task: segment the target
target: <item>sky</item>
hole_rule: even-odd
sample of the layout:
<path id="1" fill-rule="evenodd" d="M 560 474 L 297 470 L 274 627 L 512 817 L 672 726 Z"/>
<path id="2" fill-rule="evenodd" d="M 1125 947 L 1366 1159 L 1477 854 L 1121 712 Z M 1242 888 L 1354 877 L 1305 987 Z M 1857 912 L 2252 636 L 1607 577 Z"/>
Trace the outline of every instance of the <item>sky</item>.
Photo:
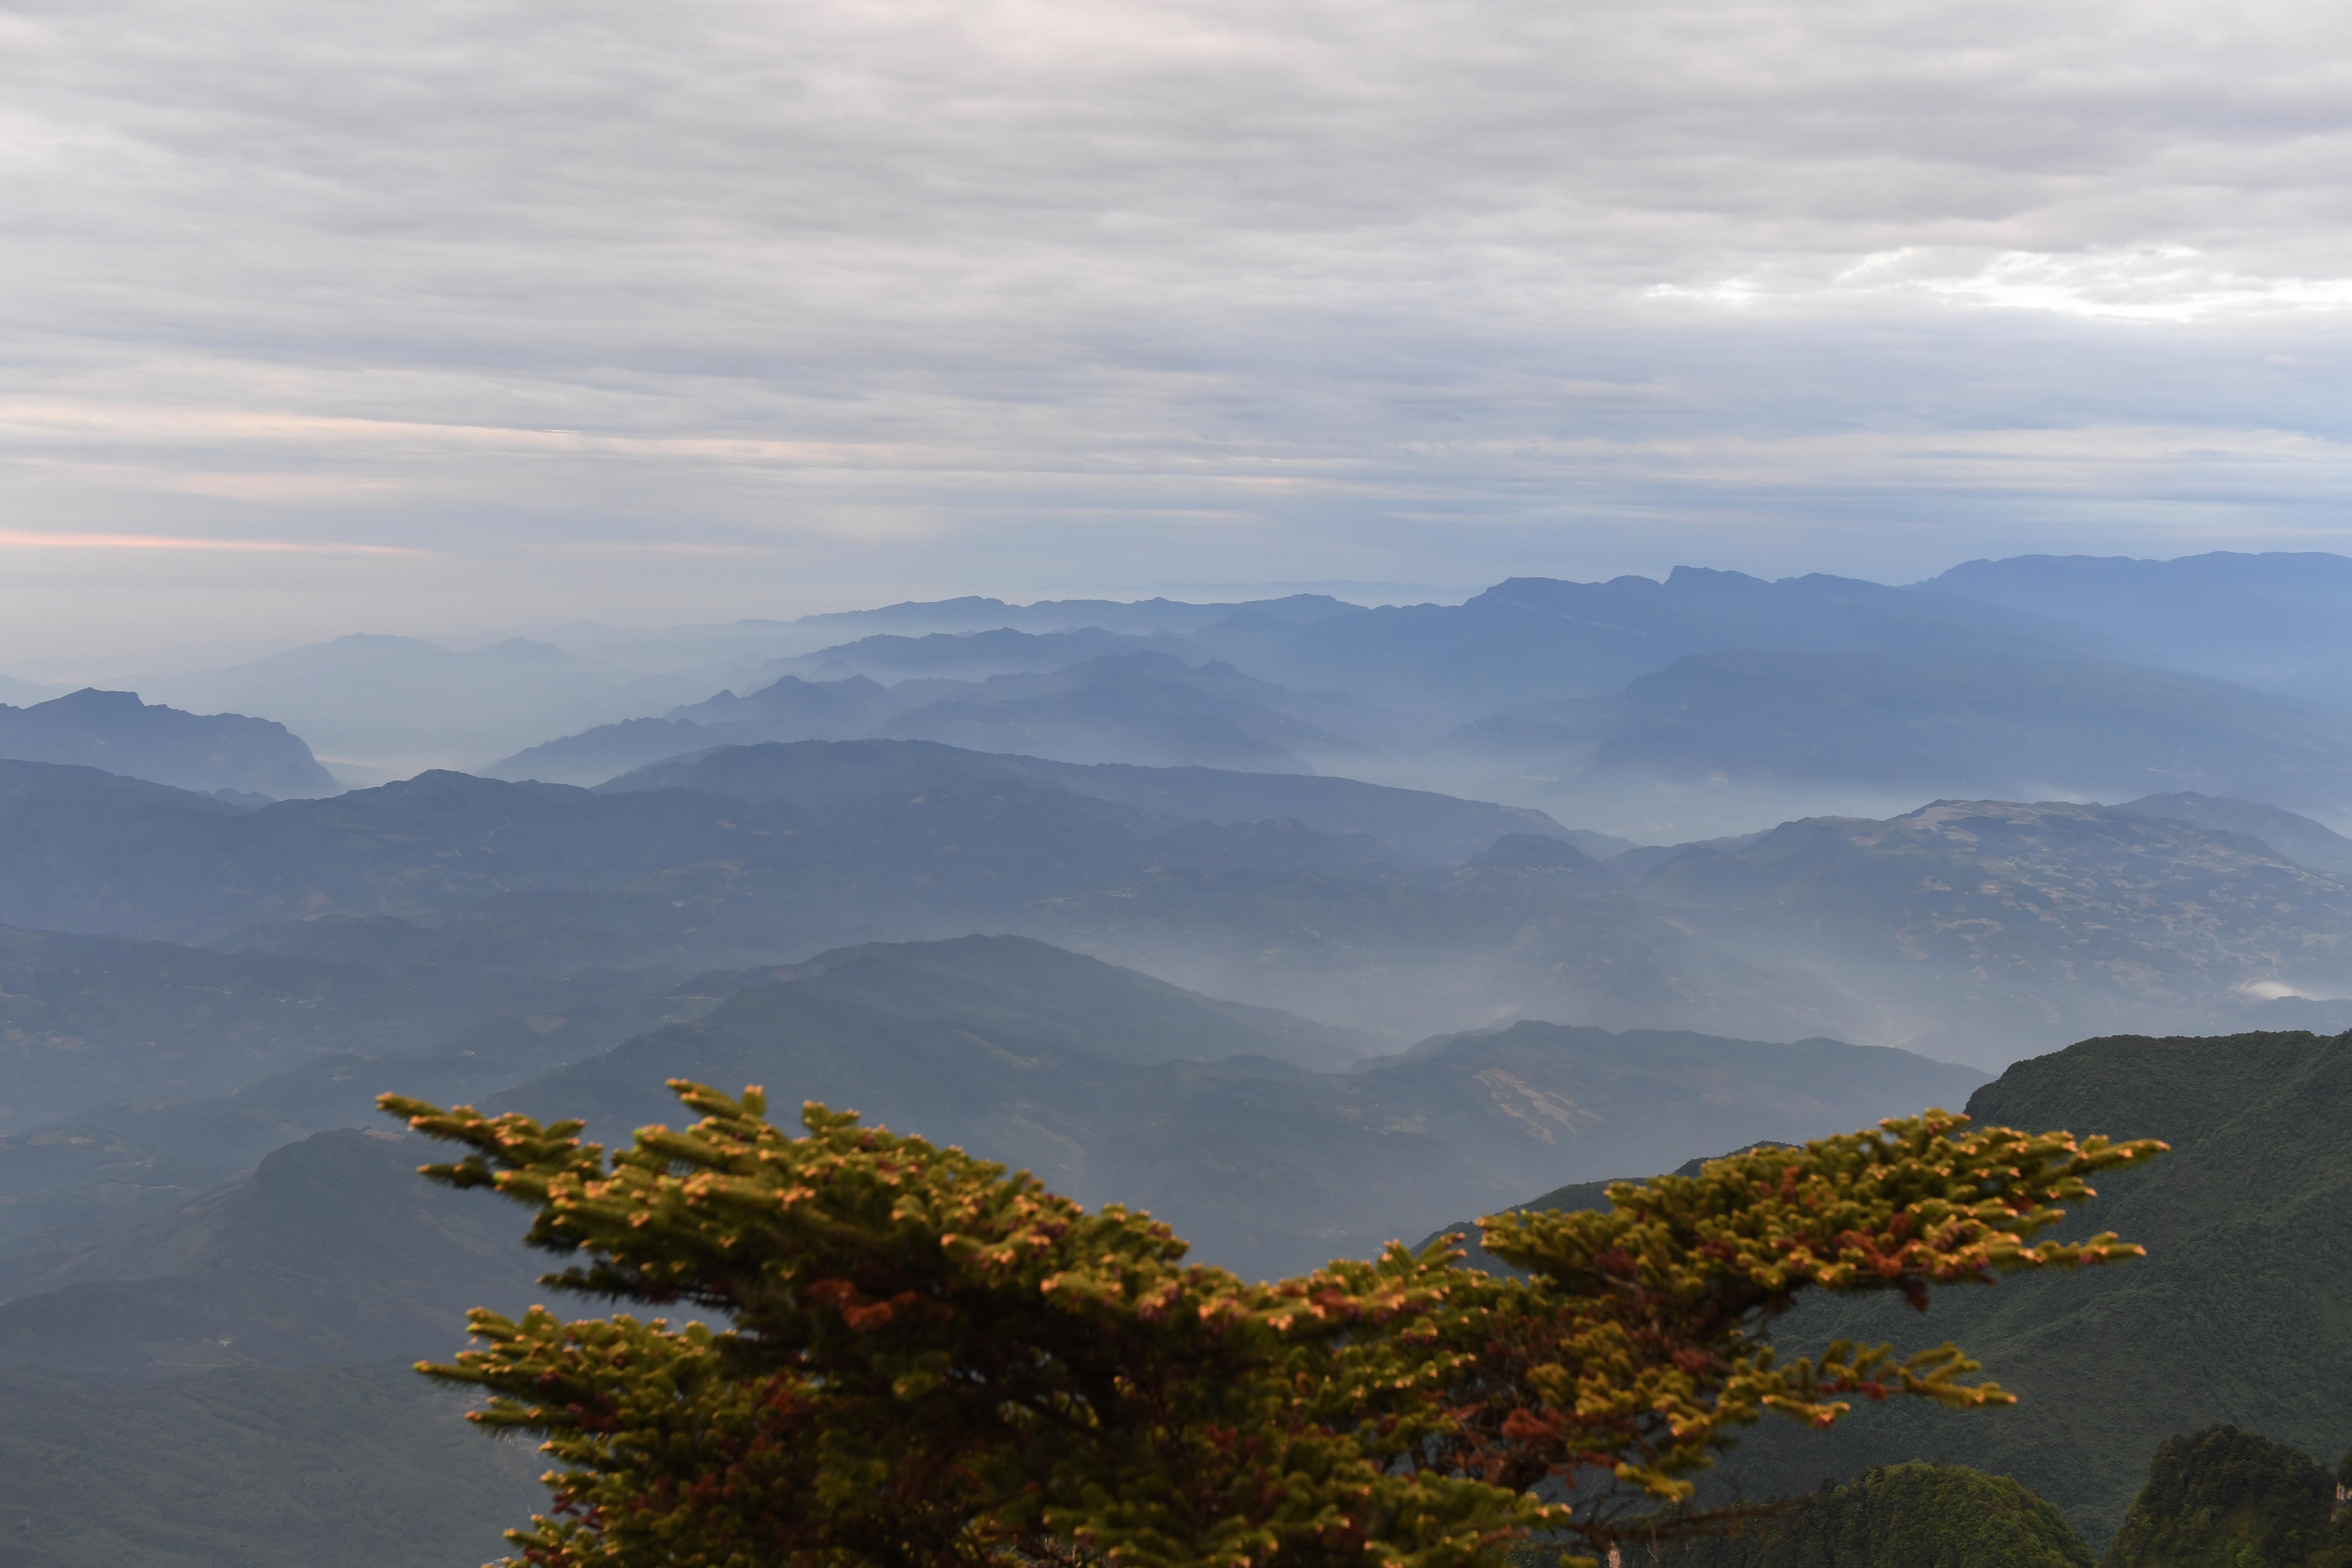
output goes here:
<path id="1" fill-rule="evenodd" d="M 583 617 L 634 625 L 724 620 L 976 592 L 1018 598 L 1358 582 L 1370 597 L 1448 596 L 1512 574 L 1593 578 L 1691 564 L 1916 581 L 1959 560 L 2041 551 L 2167 556 L 2215 548 L 2352 550 L 2352 8 L 2299 4 L 1613 0 L 768 1 L 462 0 L 0 0 L 0 668 L 44 669 L 170 649 L 255 650 L 359 629 L 462 638 Z"/>

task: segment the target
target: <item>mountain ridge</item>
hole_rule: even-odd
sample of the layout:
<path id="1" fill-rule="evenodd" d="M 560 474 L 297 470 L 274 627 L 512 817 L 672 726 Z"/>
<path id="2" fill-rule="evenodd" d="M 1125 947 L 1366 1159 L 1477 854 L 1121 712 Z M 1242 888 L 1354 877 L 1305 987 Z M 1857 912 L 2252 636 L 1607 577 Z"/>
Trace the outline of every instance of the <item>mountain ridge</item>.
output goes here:
<path id="1" fill-rule="evenodd" d="M 89 767 L 200 793 L 226 791 L 278 797 L 331 795 L 341 787 L 301 739 L 276 721 L 227 712 L 200 715 L 161 704 L 145 704 L 132 692 L 84 688 L 26 708 L 0 706 L 0 759 Z"/>

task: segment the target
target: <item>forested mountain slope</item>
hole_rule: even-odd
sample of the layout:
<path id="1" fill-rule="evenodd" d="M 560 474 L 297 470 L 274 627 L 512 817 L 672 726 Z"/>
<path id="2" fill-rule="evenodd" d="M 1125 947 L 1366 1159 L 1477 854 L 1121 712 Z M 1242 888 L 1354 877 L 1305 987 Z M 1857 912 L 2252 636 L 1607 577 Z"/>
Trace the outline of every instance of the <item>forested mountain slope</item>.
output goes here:
<path id="1" fill-rule="evenodd" d="M 1675 1543 L 1659 1555 L 1668 1568 L 2092 1568 L 2096 1559 L 2058 1510 L 2008 1477 L 1990 1476 L 1958 1467 L 1908 1462 L 1873 1469 L 1853 1480 L 1805 1495 L 1785 1516 L 1759 1518 L 1734 1534 Z"/>
<path id="2" fill-rule="evenodd" d="M 1991 1289 L 1942 1289 L 1924 1319 L 1894 1303 L 1811 1301 L 1774 1329 L 1774 1340 L 1796 1352 L 1838 1336 L 1918 1348 L 1955 1340 L 2022 1401 L 2017 1407 L 1961 1416 L 1894 1405 L 1865 1407 L 1825 1436 L 1759 1427 L 1735 1456 L 1734 1471 L 1759 1491 L 1803 1491 L 1826 1471 L 1849 1474 L 1896 1458 L 1927 1458 L 2013 1476 L 2057 1506 L 2095 1543 L 2113 1538 L 2159 1441 L 2224 1421 L 2309 1453 L 2339 1454 L 2352 1440 L 2352 1038 L 2287 1034 L 2212 1038 L 2123 1037 L 2092 1040 L 2015 1066 L 1970 1099 L 1969 1112 L 1987 1123 L 2165 1138 L 2175 1149 L 2146 1170 L 2108 1180 L 2071 1229 L 2116 1231 L 2147 1247 L 2147 1258 L 2108 1270 L 2006 1279 Z"/>
<path id="3" fill-rule="evenodd" d="M 2352 1508 L 2345 1507 L 2346 1489 L 2352 1484 L 2352 1455 L 2332 1470 L 2296 1449 L 2226 1424 L 2167 1439 L 2158 1449 L 2147 1477 L 2103 1564 L 2103 1568 L 2236 1568 L 2240 1564 L 2261 1563 L 2280 1568 L 2344 1568 L 2352 1563 Z"/>

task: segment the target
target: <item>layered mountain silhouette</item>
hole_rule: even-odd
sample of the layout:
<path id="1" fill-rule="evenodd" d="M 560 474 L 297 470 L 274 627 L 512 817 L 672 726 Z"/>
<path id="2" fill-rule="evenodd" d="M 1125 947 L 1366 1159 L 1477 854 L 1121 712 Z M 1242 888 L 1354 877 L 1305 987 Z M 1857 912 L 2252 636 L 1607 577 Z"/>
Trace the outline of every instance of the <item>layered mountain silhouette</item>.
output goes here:
<path id="1" fill-rule="evenodd" d="M 2177 1153 L 2110 1186 L 2083 1220 L 2149 1243 L 2145 1263 L 1941 1294 L 1926 1321 L 1865 1302 L 1811 1302 L 1769 1330 L 1793 1354 L 1834 1337 L 1965 1344 L 2026 1402 L 2006 1413 L 1870 1409 L 1826 1439 L 1758 1428 L 1719 1479 L 1809 1497 L 1783 1532 L 1689 1560 L 1767 1564 L 1811 1551 L 2086 1561 L 2033 1493 L 2103 1544 L 2158 1454 L 2252 1452 L 2209 1435 L 2224 1420 L 2311 1456 L 2342 1451 L 2342 1028 L 2352 1022 L 2351 560 L 2220 554 L 2170 563 L 2038 557 L 1968 564 L 1911 587 L 1680 568 L 1664 581 L 1511 579 L 1456 605 L 952 600 L 722 626 L 559 628 L 465 653 L 409 638 L 351 637 L 215 672 L 166 671 L 128 693 L 1 688 L 0 938 L 0 1554 L 56 1563 L 479 1561 L 529 1506 L 534 1459 L 476 1439 L 398 1363 L 457 1348 L 462 1308 L 541 1297 L 519 1208 L 419 1182 L 425 1150 L 371 1110 L 379 1091 L 586 1119 L 597 1138 L 683 1117 L 663 1079 L 762 1085 L 782 1110 L 812 1098 L 1035 1172 L 1084 1201 L 1148 1206 L 1215 1263 L 1284 1273 L 1517 1202 L 1603 1204 L 1607 1178 L 1961 1101 L 1992 1121 L 2169 1138 Z M 2163 1540 L 2274 1552 L 2180 1464 L 2161 1464 Z"/>
<path id="2" fill-rule="evenodd" d="M 1591 584 L 1542 578 L 1509 579 L 1458 605 L 1388 606 L 1301 626 L 1251 628 L 1246 648 L 1209 630 L 1192 639 L 1265 679 L 1298 689 L 1339 689 L 1374 702 L 1418 712 L 1475 711 L 1535 699 L 1609 695 L 1685 656 L 1744 648 L 1799 652 L 1906 648 L 2012 652 L 2050 648 L 2102 649 L 2107 639 L 2061 619 L 1984 603 L 1819 574 L 1769 582 L 1738 573 L 1676 567 L 1664 582 L 1629 576 Z"/>
<path id="3" fill-rule="evenodd" d="M 143 701 L 135 693 L 87 689 L 24 708 L 0 706 L 0 758 L 85 766 L 196 792 L 270 799 L 332 794 L 340 787 L 301 739 L 276 721 L 230 713 L 201 715 Z"/>
<path id="4" fill-rule="evenodd" d="M 1182 637 L 1108 631 L 1097 626 L 1034 633 L 1002 626 L 998 629 L 954 634 L 940 632 L 919 637 L 879 634 L 819 650 L 760 674 L 793 674 L 835 679 L 862 675 L 894 684 L 915 677 L 969 682 L 1008 674 L 1045 674 L 1097 659 L 1151 654 L 1181 662 L 1202 657 L 1199 646 Z"/>
<path id="5" fill-rule="evenodd" d="M 2021 651 L 1934 648 L 1785 652 L 1745 650 L 1683 657 L 1663 671 L 1637 678 L 1618 696 L 1517 704 L 1457 729 L 1454 742 L 1488 754 L 1562 772 L 1691 779 L 2114 795 L 2147 793 L 2152 785 L 2291 802 L 2352 801 L 2352 738 L 2340 716 L 2307 703 L 2198 676 L 2116 663 L 2060 649 Z"/>
<path id="6" fill-rule="evenodd" d="M 537 741 L 705 696 L 711 687 L 691 678 L 677 685 L 530 639 L 514 638 L 484 648 L 460 653 L 418 638 L 355 634 L 215 671 L 158 671 L 139 677 L 140 689 L 180 704 L 267 714 L 293 727 L 356 782 L 377 782 L 426 766 L 473 763 Z"/>
<path id="7" fill-rule="evenodd" d="M 740 748 L 592 791 L 446 774 L 256 811 L 87 771 L 0 763 L 0 921 L 369 963 L 433 949 L 463 953 L 472 964 L 542 973 L 664 964 L 677 973 L 774 963 L 850 942 L 1018 931 L 1139 967 L 1192 987 L 1404 1037 L 1522 1016 L 1748 1037 L 1812 1034 L 1996 1064 L 2087 1027 L 2311 1017 L 2275 1010 L 2295 998 L 2345 995 L 2352 966 L 2352 889 L 2242 834 L 2088 805 L 1946 802 L 1896 818 L 1808 818 L 1727 845 L 1625 852 L 1623 868 L 1603 865 L 1506 808 L 1336 787 L 1319 795 L 1326 825 L 1360 805 L 1421 825 L 1429 847 L 1502 828 L 1488 849 L 1449 866 L 1362 833 L 1293 817 L 1201 822 L 1179 805 L 1188 790 L 1229 791 L 1228 805 L 1292 794 L 1312 804 L 1323 781 L 1249 789 L 1199 773 L 1070 770 L 915 742 L 807 742 L 801 748 Z M 1069 776 L 1150 808 L 1065 787 Z"/>
<path id="8" fill-rule="evenodd" d="M 1564 827 L 1540 811 L 1333 777 L 1108 763 L 1080 765 L 1017 755 L 981 755 L 933 743 L 873 742 L 838 745 L 768 744 L 728 749 L 641 770 L 602 784 L 602 794 L 684 787 L 757 802 L 785 801 L 807 807 L 829 806 L 987 779 L 1013 779 L 1118 804 L 1173 822 L 1226 825 L 1286 820 L 1320 833 L 1368 836 L 1404 855 L 1446 865 L 1468 859 L 1511 835 L 1546 835 L 1607 853 L 1631 846 Z"/>
<path id="9" fill-rule="evenodd" d="M 734 672 L 719 696 L 551 740 L 490 766 L 496 775 L 591 784 L 636 767 L 732 743 L 866 737 L 930 738 L 971 749 L 1078 761 L 1345 773 L 1481 793 L 1634 824 L 1651 784 L 1803 805 L 1807 792 L 2105 797 L 2186 793 L 2239 795 L 2323 816 L 2352 809 L 2352 749 L 2325 668 L 2293 674 L 2184 651 L 2156 657 L 2143 634 L 2165 618 L 2163 595 L 2125 616 L 2094 593 L 2076 616 L 2064 592 L 2009 591 L 2042 569 L 2029 559 L 1905 589 L 1823 575 L 1772 581 L 1696 568 L 1594 584 L 1514 578 L 1465 602 L 1286 616 L 1254 608 L 1219 617 L 1164 616 L 1146 632 L 1096 626 L 987 629 L 878 633 Z M 2230 626 L 2333 592 L 2326 571 L 2294 590 L 2295 557 L 2233 557 L 2272 596 L 2247 598 L 2224 571 L 2199 614 Z M 2306 665 L 2334 647 L 2323 633 L 2282 633 Z M 1688 799 L 1663 818 L 1690 837 L 1705 809 Z M 2166 563 L 2174 596 L 2201 589 Z"/>
<path id="10" fill-rule="evenodd" d="M 595 971 L 561 976 L 479 967 L 439 942 L 427 947 L 404 940 L 435 934 L 398 921 L 379 921 L 367 940 L 372 963 L 331 954 L 334 921 L 317 931 L 325 954 L 291 955 L 0 927 L 0 1135 L 26 1130 L 78 1107 L 118 1100 L 199 1097 L 225 1093 L 325 1053 L 411 1054 L 435 1047 L 478 1018 L 499 1014 L 552 1019 L 582 1007 L 620 1006 L 649 988 L 644 979 Z"/>
<path id="11" fill-rule="evenodd" d="M 910 601 L 868 609 L 816 613 L 791 620 L 745 620 L 728 624 L 628 630 L 583 622 L 547 634 L 562 647 L 646 672 L 692 668 L 732 672 L 736 679 L 772 664 L 883 635 L 907 638 L 1006 630 L 1039 635 L 1090 628 L 1144 637 L 1176 637 L 1229 623 L 1289 625 L 1362 612 L 1360 606 L 1321 595 L 1299 594 L 1267 600 L 1199 604 L 1160 597 L 1137 601 L 1095 599 L 1040 601 L 1024 605 L 979 595 L 936 601 Z"/>
<path id="12" fill-rule="evenodd" d="M 1216 1003 L 1035 942 L 1003 937 L 854 949 L 781 972 L 693 1022 L 655 1032 L 521 1085 L 492 1104 L 587 1120 L 601 1140 L 677 1113 L 662 1083 L 680 1076 L 732 1089 L 756 1081 L 782 1106 L 813 1099 L 1028 1169 L 1085 1201 L 1137 1203 L 1170 1220 L 1212 1260 L 1259 1274 L 1298 1270 L 1500 1201 L 1531 1177 L 1600 1174 L 1650 1158 L 1714 1148 L 1730 1123 L 1783 1135 L 1833 1127 L 1923 1097 L 1959 1100 L 1981 1075 L 1901 1052 L 1818 1041 L 1781 1045 L 1654 1032 L 1626 1034 L 1536 1024 L 1426 1041 L 1404 1055 L 1331 1071 L 1373 1043 L 1281 1015 Z"/>
<path id="13" fill-rule="evenodd" d="M 1042 671 L 990 674 L 980 679 L 908 679 L 887 687 L 861 673 L 810 680 L 791 673 L 740 698 L 730 691 L 656 719 L 627 720 L 530 748 L 490 766 L 492 775 L 593 784 L 643 765 L 734 744 L 869 737 L 930 740 L 971 749 L 1087 763 L 1105 762 L 1309 773 L 1373 754 L 1361 734 L 1387 734 L 1396 721 L 1340 696 L 1307 697 L 1247 677 L 1220 661 L 1192 664 L 1165 651 L 1111 653 Z M 1036 644 L 1070 639 L 1002 634 Z"/>
<path id="14" fill-rule="evenodd" d="M 2134 662 L 2188 670 L 2340 700 L 2346 693 L 2339 678 L 2352 660 L 2352 633 L 2342 610 L 2352 591 L 2352 560 L 2327 552 L 2215 552 L 2161 561 L 2111 557 L 2036 555 L 1970 562 L 1949 569 L 1920 586 L 1934 594 L 2063 620 L 2093 632 Z"/>
<path id="15" fill-rule="evenodd" d="M 1897 1051 L 1816 1039 L 1789 1044 L 1535 1024 L 1430 1039 L 1400 1055 L 1368 1056 L 1381 1042 L 1278 1012 L 1224 1002 L 1023 937 L 969 937 L 934 943 L 859 945 L 761 972 L 709 975 L 618 1011 L 659 1025 L 611 1045 L 611 1016 L 491 1018 L 430 1053 L 324 1056 L 220 1098 L 100 1106 L 58 1128 L 0 1143 L 0 1173 L 27 1201 L 50 1197 L 48 1228 L 0 1239 L 0 1290 L 25 1304 L 0 1307 L 0 1361 L 37 1359 L 68 1316 L 82 1349 L 48 1357 L 56 1364 L 290 1364 L 420 1353 L 410 1330 L 432 1318 L 455 1331 L 449 1292 L 484 1289 L 498 1249 L 452 1238 L 438 1207 L 407 1199 L 417 1153 L 331 1129 L 373 1121 L 372 1097 L 385 1089 L 588 1121 L 590 1137 L 608 1142 L 680 1114 L 667 1079 L 762 1085 L 782 1109 L 813 1099 L 1024 1167 L 1087 1202 L 1129 1201 L 1167 1217 L 1211 1260 L 1260 1274 L 1295 1271 L 1498 1205 L 1516 1191 L 1713 1150 L 1737 1129 L 1781 1137 L 1813 1135 L 1970 1091 L 1982 1074 Z M 386 1226 L 381 1266 L 320 1268 L 315 1304 L 258 1319 L 268 1294 L 237 1280 L 299 1265 L 315 1217 L 342 1205 L 357 1246 Z M 181 1195 L 113 1228 L 55 1201 L 107 1180 L 158 1183 L 170 1176 Z M 418 1259 L 454 1245 L 477 1256 L 438 1282 Z M 205 1196 L 204 1173 L 257 1159 L 254 1177 Z M 182 1336 L 156 1330 L 176 1299 L 203 1321 Z M 205 1350 L 225 1333 L 247 1350 Z"/>

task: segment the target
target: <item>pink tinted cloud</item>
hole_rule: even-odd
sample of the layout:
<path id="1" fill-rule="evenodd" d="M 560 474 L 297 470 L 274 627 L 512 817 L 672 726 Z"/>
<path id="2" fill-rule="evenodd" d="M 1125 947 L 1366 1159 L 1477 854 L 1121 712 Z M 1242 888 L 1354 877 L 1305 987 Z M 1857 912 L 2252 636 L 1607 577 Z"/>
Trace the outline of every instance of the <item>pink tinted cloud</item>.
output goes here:
<path id="1" fill-rule="evenodd" d="M 359 543 L 247 540 L 84 532 L 48 532 L 0 529 L 0 548 L 124 551 L 187 551 L 415 555 L 423 552 L 402 547 Z"/>

